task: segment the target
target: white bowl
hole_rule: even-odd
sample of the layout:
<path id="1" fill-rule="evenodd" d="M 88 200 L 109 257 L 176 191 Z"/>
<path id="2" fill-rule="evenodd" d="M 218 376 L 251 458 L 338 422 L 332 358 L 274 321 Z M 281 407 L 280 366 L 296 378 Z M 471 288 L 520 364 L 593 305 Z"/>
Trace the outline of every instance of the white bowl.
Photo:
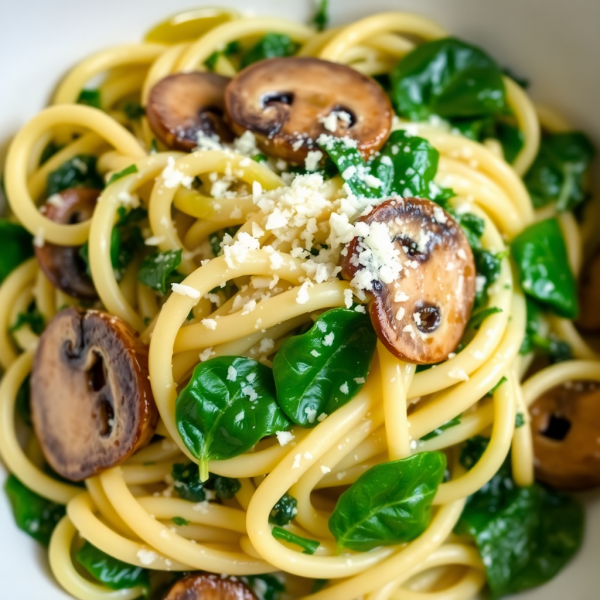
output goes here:
<path id="1" fill-rule="evenodd" d="M 531 80 L 531 92 L 535 98 L 557 109 L 576 127 L 586 131 L 600 149 L 600 78 L 597 60 L 600 56 L 600 2 L 595 0 L 331 0 L 333 22 L 340 23 L 366 16 L 369 11 L 398 10 L 418 12 L 437 21 L 451 33 L 482 46 L 503 65 Z M 54 86 L 67 69 L 91 53 L 110 45 L 139 40 L 149 26 L 178 11 L 190 8 L 191 0 L 100 0 L 96 1 L 58 0 L 0 0 L 0 148 L 31 117 L 44 106 Z M 45 550 L 15 527 L 6 496 L 0 492 L 0 598 L 24 600 L 57 600 L 69 598 L 56 584 L 49 571 Z M 587 525 L 584 545 L 575 560 L 552 582 L 518 598 L 525 600 L 592 600 L 600 598 L 600 499 L 596 493 L 584 496 L 587 506 Z M 286 17 L 306 21 L 313 8 L 310 0 L 228 0 L 224 2 L 207 0 L 207 4 L 230 6 L 257 14 Z"/>

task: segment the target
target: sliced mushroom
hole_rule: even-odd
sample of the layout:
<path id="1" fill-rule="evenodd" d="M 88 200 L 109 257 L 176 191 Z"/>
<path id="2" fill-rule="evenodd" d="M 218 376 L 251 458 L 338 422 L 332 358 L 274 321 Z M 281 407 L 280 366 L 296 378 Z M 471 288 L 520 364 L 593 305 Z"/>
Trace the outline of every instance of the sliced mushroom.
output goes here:
<path id="1" fill-rule="evenodd" d="M 459 225 L 435 203 L 428 200 L 410 198 L 388 200 L 358 220 L 372 226 L 375 222 L 384 224 L 383 232 L 378 231 L 377 235 L 388 235 L 397 253 L 396 265 L 400 274 L 388 276 L 389 284 L 371 276 L 372 270 L 368 268 L 368 255 L 371 251 L 364 238 L 355 237 L 349 244 L 341 267 L 344 278 L 365 281 L 371 285 L 369 308 L 371 319 L 379 338 L 394 355 L 407 362 L 419 364 L 432 364 L 444 360 L 458 345 L 463 335 L 474 303 L 476 270 L 473 255 L 467 240 Z"/>
<path id="2" fill-rule="evenodd" d="M 177 581 L 169 591 L 164 600 L 256 600 L 254 593 L 241 581 L 237 579 L 207 574 L 191 574 Z"/>
<path id="3" fill-rule="evenodd" d="M 166 77 L 155 84 L 150 93 L 146 109 L 146 113 L 150 126 L 159 139 L 170 148 L 186 151 L 191 151 L 198 146 L 198 135 L 203 135 L 226 142 L 233 140 L 232 133 L 223 120 L 224 108 L 224 93 L 229 79 L 213 73 L 199 72 L 173 74 Z"/>
<path id="4" fill-rule="evenodd" d="M 45 242 L 43 246 L 35 247 L 36 256 L 41 269 L 54 286 L 69 295 L 81 299 L 92 300 L 98 297 L 97 293 L 91 278 L 87 275 L 86 266 L 80 255 L 81 246 L 61 246 Z M 100 190 L 85 188 L 71 188 L 60 192 L 54 200 L 45 204 L 42 208 L 44 214 L 48 219 L 61 224 L 75 224 L 90 219 L 94 211 Z"/>
<path id="5" fill-rule="evenodd" d="M 541 396 L 532 404 L 530 409 L 534 448 L 536 478 L 556 488 L 568 490 L 580 490 L 592 488 L 600 485 L 600 383 L 590 381 L 574 381 L 552 388 Z"/>
<path id="6" fill-rule="evenodd" d="M 581 278 L 580 295 L 580 314 L 577 323 L 582 330 L 590 332 L 600 332 L 600 252 L 588 262 L 583 270 Z"/>
<path id="7" fill-rule="evenodd" d="M 226 90 L 226 105 L 228 118 L 235 133 L 240 135 L 248 129 L 256 135 L 258 145 L 271 155 L 295 163 L 302 163 L 310 150 L 315 150 L 320 135 L 346 136 L 357 142 L 358 148 L 366 158 L 380 149 L 389 136 L 393 112 L 389 99 L 378 84 L 372 79 L 347 66 L 310 57 L 272 58 L 258 62 L 243 70 L 231 80 Z"/>
<path id="8" fill-rule="evenodd" d="M 152 394 L 148 377 L 148 351 L 131 328 L 119 318 L 104 312 L 90 310 L 86 312 L 71 306 L 57 314 L 40 337 L 34 361 L 31 379 L 31 406 L 34 428 L 46 459 L 52 468 L 63 477 L 76 481 L 86 479 L 120 463 L 151 439 L 158 422 L 158 413 Z"/>

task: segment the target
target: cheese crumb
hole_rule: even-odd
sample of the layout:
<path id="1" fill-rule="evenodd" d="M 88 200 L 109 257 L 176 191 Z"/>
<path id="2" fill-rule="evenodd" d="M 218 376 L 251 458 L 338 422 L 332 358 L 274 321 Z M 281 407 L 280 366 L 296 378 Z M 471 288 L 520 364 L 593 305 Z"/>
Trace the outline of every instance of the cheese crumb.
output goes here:
<path id="1" fill-rule="evenodd" d="M 201 322 L 207 329 L 211 330 L 215 330 L 217 326 L 217 321 L 213 319 L 208 318 L 204 318 Z"/>
<path id="2" fill-rule="evenodd" d="M 349 392 L 349 387 L 347 382 L 344 382 L 340 387 L 340 391 L 344 394 L 348 394 Z"/>
<path id="3" fill-rule="evenodd" d="M 305 167 L 307 171 L 311 172 L 317 170 L 319 163 L 323 156 L 322 152 L 318 150 L 313 151 L 308 151 L 305 161 Z"/>
<path id="4" fill-rule="evenodd" d="M 190 286 L 181 284 L 173 283 L 171 286 L 173 292 L 183 296 L 187 296 L 195 300 L 199 300 L 201 296 L 200 292 L 194 288 Z M 216 327 L 216 321 L 215 324 Z"/>
<path id="5" fill-rule="evenodd" d="M 351 289 L 347 289 L 345 290 L 344 291 L 344 299 L 346 308 L 350 309 L 352 306 L 353 298 L 353 294 Z"/>
<path id="6" fill-rule="evenodd" d="M 142 549 L 137 552 L 137 556 L 142 565 L 147 566 L 151 565 L 158 558 L 158 554 L 156 552 L 149 550 Z"/>
<path id="7" fill-rule="evenodd" d="M 323 474 L 326 474 L 331 472 L 331 469 L 328 467 L 324 465 L 323 464 L 320 468 Z"/>
<path id="8" fill-rule="evenodd" d="M 310 353 L 312 356 L 316 358 L 320 356 L 320 353 L 317 351 L 313 349 Z"/>
<path id="9" fill-rule="evenodd" d="M 334 334 L 333 332 L 328 334 L 323 338 L 323 345 L 326 346 L 332 346 L 334 339 Z"/>
<path id="10" fill-rule="evenodd" d="M 317 411 L 315 409 L 308 407 L 306 407 L 304 411 L 307 416 L 307 419 L 309 423 L 314 423 L 317 415 Z"/>
<path id="11" fill-rule="evenodd" d="M 302 456 L 299 452 L 298 454 L 295 455 L 294 461 L 292 465 L 292 469 L 296 469 L 300 467 L 300 464 Z"/>
<path id="12" fill-rule="evenodd" d="M 36 235 L 34 237 L 33 241 L 33 245 L 36 247 L 41 248 L 44 246 L 45 242 L 44 233 L 44 229 L 40 227 L 37 231 Z"/>
<path id="13" fill-rule="evenodd" d="M 260 354 L 267 354 L 271 352 L 273 350 L 274 346 L 274 340 L 270 338 L 263 338 L 260 343 L 258 350 Z"/>
<path id="14" fill-rule="evenodd" d="M 327 417 L 328 415 L 326 413 L 322 413 L 317 417 L 317 421 L 320 422 L 324 421 Z"/>
<path id="15" fill-rule="evenodd" d="M 213 356 L 216 354 L 213 351 L 212 347 L 207 347 L 201 354 L 200 352 L 199 358 L 201 362 L 204 362 L 208 360 Z"/>
<path id="16" fill-rule="evenodd" d="M 148 246 L 157 246 L 165 241 L 165 240 L 164 236 L 153 236 L 146 238 L 144 243 Z"/>
<path id="17" fill-rule="evenodd" d="M 285 446 L 292 441 L 295 437 L 291 432 L 285 431 L 278 431 L 277 430 L 276 435 L 278 441 L 281 446 Z"/>
<path id="18" fill-rule="evenodd" d="M 448 374 L 448 377 L 462 381 L 468 381 L 469 377 L 467 373 L 462 369 L 458 367 L 453 368 Z"/>
<path id="19" fill-rule="evenodd" d="M 168 157 L 167 165 L 162 173 L 163 183 L 166 188 L 175 188 L 181 185 L 189 189 L 191 187 L 194 177 L 185 175 L 183 172 L 175 168 L 175 160 L 172 156 Z"/>
<path id="20" fill-rule="evenodd" d="M 47 200 L 46 203 L 52 206 L 59 208 L 63 206 L 64 204 L 64 200 L 62 196 L 58 193 L 54 193 L 56 194 L 52 194 Z"/>
<path id="21" fill-rule="evenodd" d="M 233 366 L 229 366 L 226 379 L 229 381 L 236 381 L 237 377 L 237 371 Z"/>

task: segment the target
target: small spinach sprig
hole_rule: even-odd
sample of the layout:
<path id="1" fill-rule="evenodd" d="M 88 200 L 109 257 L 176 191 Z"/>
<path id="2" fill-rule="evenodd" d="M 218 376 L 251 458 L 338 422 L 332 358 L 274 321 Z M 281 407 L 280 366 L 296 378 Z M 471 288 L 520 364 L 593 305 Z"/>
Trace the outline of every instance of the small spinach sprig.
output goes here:
<path id="1" fill-rule="evenodd" d="M 556 201 L 557 210 L 562 211 L 572 210 L 585 201 L 589 196 L 586 188 L 588 172 L 595 153 L 595 149 L 587 136 L 580 132 L 563 132 L 545 135 L 542 139 L 537 157 L 523 179 L 530 194 L 534 207 L 539 208 Z"/>
<path id="2" fill-rule="evenodd" d="M 14 332 L 22 328 L 23 326 L 28 325 L 33 333 L 40 336 L 45 327 L 45 321 L 43 316 L 39 311 L 33 302 L 28 308 L 26 312 L 19 312 L 16 321 L 10 326 L 10 331 Z"/>
<path id="3" fill-rule="evenodd" d="M 377 339 L 368 316 L 351 310 L 339 308 L 323 313 L 307 333 L 292 337 L 285 341 L 276 355 L 273 364 L 273 371 L 279 404 L 289 419 L 302 427 L 313 427 L 317 425 L 321 416 L 330 414 L 351 400 L 361 388 L 368 374 Z"/>
<path id="4" fill-rule="evenodd" d="M 180 283 L 185 277 L 176 270 L 181 262 L 182 250 L 171 250 L 163 252 L 159 251 L 150 255 L 145 258 L 140 267 L 138 274 L 138 280 L 145 285 L 158 292 L 164 295 L 170 287 L 170 283 Z"/>
<path id="5" fill-rule="evenodd" d="M 360 476 L 352 486 L 341 495 L 329 520 L 329 529 L 336 539 L 339 547 L 362 552 L 381 546 L 394 545 L 411 541 L 420 535 L 427 527 L 431 518 L 431 505 L 437 489 L 443 478 L 446 467 L 446 458 L 442 452 L 421 452 L 408 458 L 380 464 L 373 467 Z"/>
<path id="6" fill-rule="evenodd" d="M 264 437 L 289 429 L 291 425 L 275 400 L 275 387 L 271 369 L 252 359 L 232 356 L 225 356 L 211 359 L 196 366 L 190 381 L 177 397 L 175 417 L 178 430 L 186 446 L 200 462 L 200 480 L 208 480 L 208 461 L 232 458 L 246 452 Z"/>
<path id="7" fill-rule="evenodd" d="M 546 336 L 541 333 L 541 322 L 543 311 L 543 307 L 533 299 L 526 297 L 527 314 L 525 335 L 520 348 L 519 352 L 523 355 L 536 351 L 548 357 L 552 363 L 560 362 L 572 359 L 572 348 L 568 343 L 552 336 Z"/>
<path id="8" fill-rule="evenodd" d="M 326 29 L 328 25 L 329 21 L 329 16 L 328 12 L 329 8 L 329 0 L 317 0 L 317 9 L 314 15 L 312 20 L 317 31 L 322 31 Z"/>
<path id="9" fill-rule="evenodd" d="M 198 469 L 195 463 L 190 462 L 188 463 L 174 463 L 171 474 L 174 482 L 174 488 L 181 498 L 194 502 L 202 502 L 207 499 L 206 489 L 213 491 L 220 500 L 232 499 L 242 487 L 238 479 L 216 475 L 211 473 L 206 481 L 200 481 Z"/>
<path id="10" fill-rule="evenodd" d="M 62 163 L 58 169 L 49 173 L 47 177 L 47 195 L 50 196 L 58 193 L 66 189 L 76 187 L 82 187 L 98 189 L 104 189 L 104 183 L 96 168 L 97 159 L 94 155 L 80 154 Z"/>
<path id="11" fill-rule="evenodd" d="M 145 597 L 149 595 L 150 587 L 149 571 L 141 567 L 129 564 L 119 560 L 105 553 L 85 540 L 83 546 L 76 552 L 75 557 L 78 563 L 96 580 L 111 590 L 122 590 L 137 587 L 142 588 Z"/>
<path id="12" fill-rule="evenodd" d="M 274 506 L 269 515 L 269 522 L 274 525 L 283 526 L 288 525 L 295 517 L 297 513 L 297 499 L 286 493 L 280 499 Z"/>
<path id="13" fill-rule="evenodd" d="M 270 574 L 263 574 L 259 575 L 245 576 L 240 578 L 253 590 L 259 600 L 278 600 L 286 589 L 286 585 L 274 575 Z"/>
<path id="14" fill-rule="evenodd" d="M 40 496 L 25 485 L 11 473 L 5 483 L 5 491 L 9 499 L 17 527 L 44 545 L 48 546 L 53 531 L 56 525 L 65 514 L 65 507 Z"/>
<path id="15" fill-rule="evenodd" d="M 468 500 L 462 515 L 456 527 L 456 532 L 461 535 L 468 534 L 474 538 L 485 567 L 489 586 L 494 599 L 526 590 L 548 582 L 560 571 L 575 554 L 581 545 L 584 527 L 584 512 L 578 502 L 563 493 L 546 488 L 538 484 L 523 488 L 517 487 L 513 481 L 509 456 L 496 475 Z M 481 437 L 475 437 L 465 443 L 461 456 L 461 463 L 469 470 L 481 457 L 487 446 L 489 440 Z"/>
<path id="16" fill-rule="evenodd" d="M 252 48 L 242 55 L 241 60 L 241 67 L 244 68 L 258 61 L 271 58 L 293 56 L 300 46 L 287 35 L 278 33 L 271 32 L 262 37 Z"/>
<path id="17" fill-rule="evenodd" d="M 20 225 L 11 222 L 6 219 L 0 219 L 0 283 L 18 266 L 33 255 L 32 235 Z"/>
<path id="18" fill-rule="evenodd" d="M 520 233 L 513 241 L 511 247 L 512 253 L 519 275 L 522 288 L 526 295 L 540 302 L 558 315 L 572 320 L 577 317 L 579 309 L 576 283 L 569 265 L 566 247 L 558 221 L 554 219 L 548 219 L 533 224 Z"/>

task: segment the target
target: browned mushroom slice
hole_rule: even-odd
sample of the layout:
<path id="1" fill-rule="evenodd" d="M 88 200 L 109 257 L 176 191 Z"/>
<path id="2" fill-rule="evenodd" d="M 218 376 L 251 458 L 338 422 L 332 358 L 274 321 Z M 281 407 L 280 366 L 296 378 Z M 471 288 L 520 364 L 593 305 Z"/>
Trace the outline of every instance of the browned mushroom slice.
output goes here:
<path id="1" fill-rule="evenodd" d="M 537 399 L 530 408 L 535 460 L 534 459 L 536 479 L 560 489 L 571 490 L 588 489 L 600 485 L 600 383 L 589 381 L 574 381 L 552 388 Z"/>
<path id="2" fill-rule="evenodd" d="M 583 270 L 581 278 L 580 295 L 580 316 L 577 321 L 577 324 L 582 330 L 590 332 L 600 332 L 600 252 L 586 264 Z"/>
<path id="3" fill-rule="evenodd" d="M 256 600 L 254 593 L 241 581 L 237 579 L 205 574 L 191 574 L 177 581 L 169 591 L 164 600 Z"/>
<path id="4" fill-rule="evenodd" d="M 84 311 L 71 307 L 60 312 L 50 323 L 40 338 L 34 361 L 31 379 L 31 405 L 34 428 L 46 459 L 52 468 L 63 477 L 76 481 L 86 479 L 122 462 L 151 438 L 158 421 L 158 414 L 149 384 L 147 349 L 128 325 L 118 317 L 99 311 Z"/>
<path id="5" fill-rule="evenodd" d="M 227 142 L 232 140 L 232 133 L 223 120 L 225 89 L 229 79 L 213 73 L 192 72 L 170 75 L 159 81 L 151 90 L 146 108 L 146 112 L 150 126 L 159 139 L 171 148 L 189 152 L 198 146 L 199 135 Z"/>
<path id="6" fill-rule="evenodd" d="M 81 299 L 93 300 L 98 297 L 93 283 L 86 271 L 86 266 L 80 256 L 80 246 L 61 246 L 46 242 L 43 246 L 35 248 L 36 257 L 41 268 L 46 276 L 54 286 L 69 295 Z M 75 224 L 90 219 L 94 211 L 100 191 L 95 189 L 85 188 L 69 188 L 56 195 L 55 201 L 46 204 L 42 207 L 44 215 L 49 219 L 59 224 Z"/>
<path id="7" fill-rule="evenodd" d="M 376 82 L 347 66 L 310 57 L 272 58 L 258 62 L 244 70 L 232 79 L 226 90 L 226 106 L 229 119 L 234 132 L 239 135 L 248 129 L 255 134 L 259 145 L 270 154 L 294 163 L 302 163 L 310 150 L 315 148 L 317 139 L 323 134 L 352 138 L 365 158 L 380 149 L 389 136 L 393 112 L 388 98 Z"/>
<path id="8" fill-rule="evenodd" d="M 385 260 L 394 261 L 388 270 L 387 284 L 373 275 L 368 263 L 373 252 L 364 238 L 355 238 L 349 243 L 342 267 L 343 277 L 371 285 L 369 307 L 371 319 L 379 338 L 394 355 L 405 361 L 418 364 L 432 364 L 444 360 L 458 345 L 464 333 L 475 297 L 475 268 L 473 255 L 467 240 L 459 225 L 436 204 L 428 200 L 411 198 L 389 200 L 378 206 L 367 216 L 360 219 L 379 235 L 388 235 L 396 257 L 385 256 Z"/>

